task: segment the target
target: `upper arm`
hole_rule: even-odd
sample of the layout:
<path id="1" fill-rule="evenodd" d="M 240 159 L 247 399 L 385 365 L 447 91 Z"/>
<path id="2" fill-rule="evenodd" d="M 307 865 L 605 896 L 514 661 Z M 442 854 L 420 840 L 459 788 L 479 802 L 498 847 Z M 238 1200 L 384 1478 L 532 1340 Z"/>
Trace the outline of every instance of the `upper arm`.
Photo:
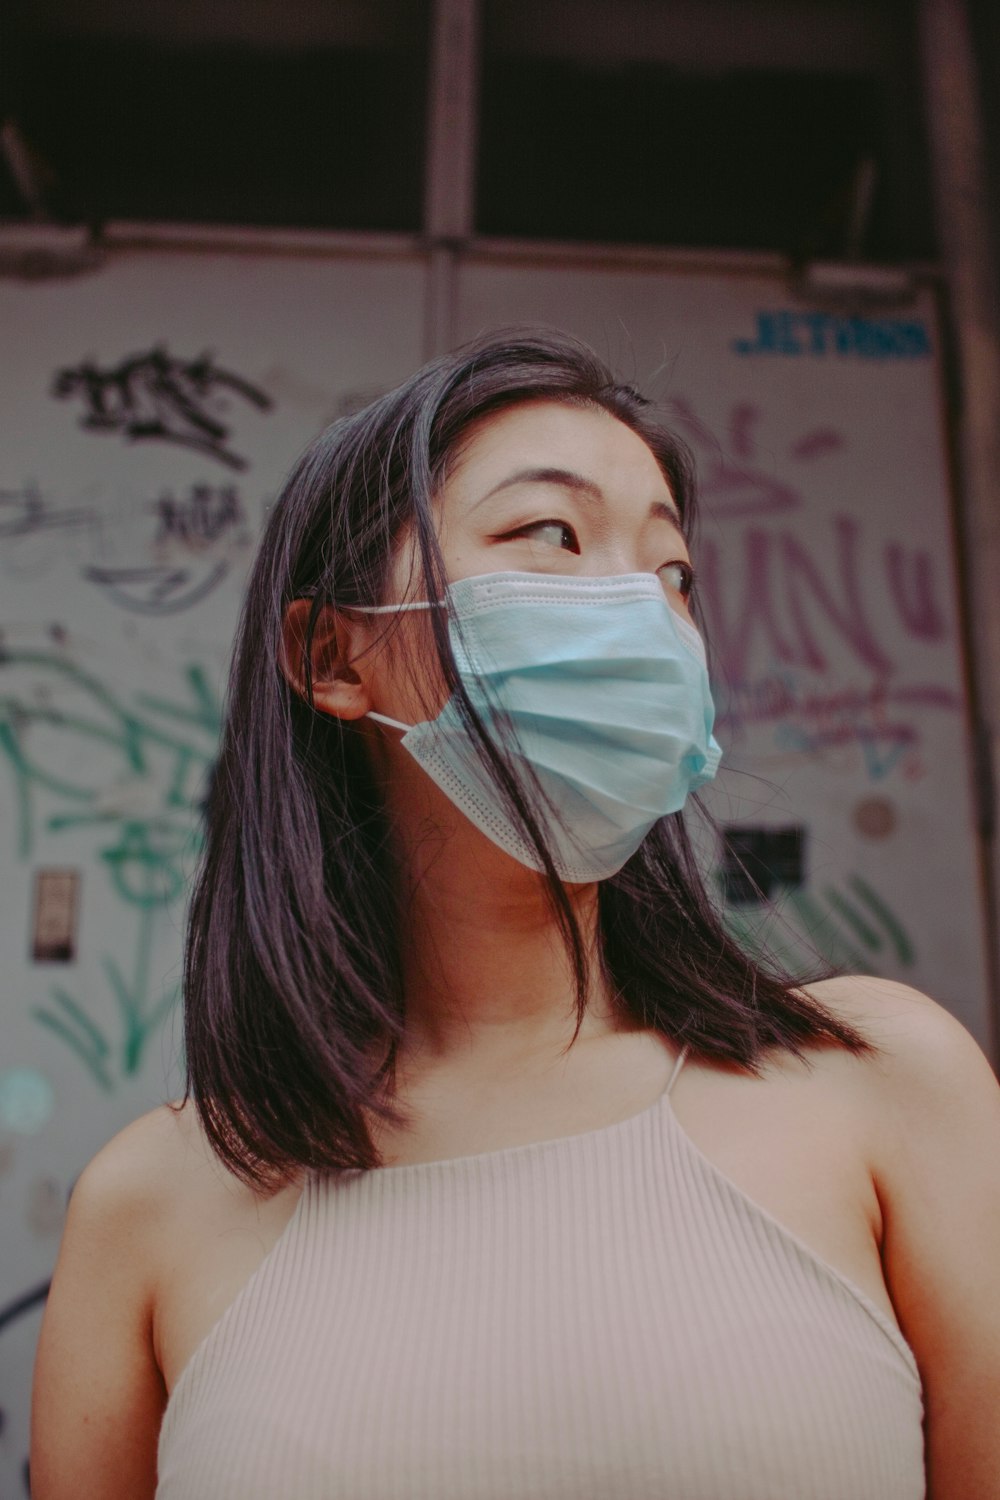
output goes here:
<path id="1" fill-rule="evenodd" d="M 1000 1500 L 1000 1088 L 989 1062 L 967 1030 L 941 1006 L 904 986 L 880 984 L 878 1027 L 869 1029 L 885 1051 L 877 1064 L 880 1127 L 873 1168 L 884 1219 L 883 1261 L 887 1285 L 904 1334 L 916 1356 L 924 1387 L 928 1500 Z"/>
<path id="2" fill-rule="evenodd" d="M 72 1193 L 63 1239 L 43 1322 L 35 1368 L 32 1408 L 31 1480 L 34 1500 L 74 1500 L 85 1490 L 89 1500 L 147 1500 L 156 1487 L 156 1444 L 166 1397 L 152 1344 L 153 1247 L 157 1215 L 155 1156 L 156 1138 L 170 1128 L 168 1121 L 148 1116 L 117 1136 L 85 1169 Z"/>

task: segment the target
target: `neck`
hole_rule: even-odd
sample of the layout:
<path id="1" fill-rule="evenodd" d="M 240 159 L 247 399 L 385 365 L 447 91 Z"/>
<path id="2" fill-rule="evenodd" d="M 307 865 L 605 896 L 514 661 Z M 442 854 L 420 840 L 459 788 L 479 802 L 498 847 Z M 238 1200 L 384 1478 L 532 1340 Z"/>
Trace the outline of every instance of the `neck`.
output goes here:
<path id="1" fill-rule="evenodd" d="M 481 860 L 437 858 L 405 892 L 402 915 L 406 1032 L 399 1063 L 427 1069 L 454 1066 L 498 1068 L 522 1065 L 531 1059 L 550 1060 L 571 1044 L 576 1026 L 576 990 L 571 961 L 550 904 L 544 877 L 521 867 L 492 847 Z M 590 986 L 580 1040 L 623 1028 L 598 959 L 598 893 L 596 885 L 567 887 L 590 962 Z"/>
<path id="2" fill-rule="evenodd" d="M 397 1056 L 397 1075 L 457 1068 L 472 1073 L 555 1061 L 573 1042 L 577 1016 L 577 993 L 570 957 L 553 911 L 545 878 L 499 849 L 465 817 L 398 746 L 379 738 L 372 744 L 393 835 L 393 859 L 400 878 L 398 897 L 405 1025 Z M 590 962 L 585 1016 L 576 1042 L 635 1027 L 616 1005 L 599 959 L 598 885 L 565 886 Z"/>

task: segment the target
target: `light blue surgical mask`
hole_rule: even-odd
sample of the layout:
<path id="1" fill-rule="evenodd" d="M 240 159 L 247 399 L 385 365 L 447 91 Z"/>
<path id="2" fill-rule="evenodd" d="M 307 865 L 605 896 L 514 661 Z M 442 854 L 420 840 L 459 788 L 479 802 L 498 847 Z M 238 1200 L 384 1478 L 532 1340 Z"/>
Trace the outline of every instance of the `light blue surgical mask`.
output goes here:
<path id="1" fill-rule="evenodd" d="M 463 686 L 501 749 L 531 768 L 554 814 L 541 819 L 558 874 L 571 883 L 600 880 L 621 869 L 659 818 L 679 810 L 692 790 L 713 779 L 722 753 L 712 734 L 714 712 L 701 636 L 669 606 L 657 574 L 648 573 L 584 578 L 521 572 L 503 572 L 460 579 L 446 590 L 450 640 Z M 503 798 L 482 763 L 451 698 L 435 718 L 411 726 L 373 711 L 368 717 L 406 732 L 401 743 L 455 804 L 485 835 L 526 866 L 542 869 L 535 850 L 512 822 Z M 371 613 L 435 607 L 423 602 L 378 607 Z"/>

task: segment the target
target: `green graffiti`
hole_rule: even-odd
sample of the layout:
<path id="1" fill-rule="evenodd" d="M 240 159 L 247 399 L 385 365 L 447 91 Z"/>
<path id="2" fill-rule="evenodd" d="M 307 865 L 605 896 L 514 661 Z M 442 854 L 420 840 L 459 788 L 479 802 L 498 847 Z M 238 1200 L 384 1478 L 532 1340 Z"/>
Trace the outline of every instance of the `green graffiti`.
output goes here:
<path id="1" fill-rule="evenodd" d="M 779 889 L 771 902 L 725 908 L 724 923 L 732 935 L 749 951 L 770 959 L 792 973 L 818 961 L 841 972 L 880 973 L 887 948 L 898 964 L 909 966 L 916 961 L 916 948 L 899 917 L 867 881 L 857 874 L 848 876 L 842 888 L 827 884 L 820 893 L 804 888 Z"/>
<path id="2" fill-rule="evenodd" d="M 27 703 L 21 698 L 0 693 L 0 757 L 6 760 L 13 773 L 19 808 L 18 828 L 19 856 L 28 857 L 33 849 L 36 823 L 32 794 L 37 787 L 77 805 L 94 802 L 101 789 L 68 780 L 32 758 L 27 747 L 34 726 L 49 725 L 59 729 L 63 763 L 70 761 L 69 747 L 74 739 L 84 746 L 98 744 L 115 754 L 121 772 L 135 776 L 148 775 L 158 753 L 172 758 L 172 774 L 165 805 L 188 811 L 194 800 L 193 781 L 211 766 L 220 725 L 220 711 L 203 668 L 190 664 L 183 675 L 190 701 L 179 704 L 139 693 L 129 706 L 95 677 L 64 657 L 52 653 L 9 651 L 0 656 L 0 667 L 26 667 L 38 673 L 43 686 L 47 677 L 54 685 L 72 688 L 83 694 L 88 706 L 84 712 L 65 712 L 46 704 Z M 67 826 L 65 809 L 48 820 L 49 830 Z M 103 815 L 91 812 L 76 821 L 103 821 Z"/>
<path id="3" fill-rule="evenodd" d="M 38 1021 L 62 1039 L 85 1065 L 101 1088 L 108 1092 L 113 1090 L 115 1081 L 109 1067 L 111 1046 L 104 1034 L 74 998 L 58 987 L 52 987 L 51 998 L 57 1010 L 49 1010 L 44 1007 L 35 1007 L 32 1013 Z"/>
<path id="4" fill-rule="evenodd" d="M 854 904 L 833 887 L 827 887 L 824 892 L 825 898 L 831 908 L 841 918 L 857 940 L 873 952 L 878 952 L 884 945 L 879 933 Z"/>
<path id="5" fill-rule="evenodd" d="M 138 909 L 137 932 L 131 979 L 126 979 L 116 959 L 106 954 L 102 956 L 102 966 L 115 1000 L 120 1030 L 120 1046 L 116 1054 L 108 1037 L 89 1016 L 83 1006 L 63 989 L 54 987 L 50 997 L 58 1009 L 35 1007 L 33 1016 L 67 1043 L 89 1070 L 97 1083 L 106 1091 L 113 1089 L 115 1076 L 131 1076 L 140 1070 L 147 1044 L 179 999 L 180 985 L 171 986 L 155 1002 L 150 1000 L 150 962 L 156 912 L 170 906 L 183 891 L 183 877 L 177 863 L 181 848 L 166 850 L 151 844 L 149 827 L 132 821 L 123 827 L 121 840 L 115 846 L 99 851 L 111 872 L 113 888 L 128 905 Z"/>
<path id="6" fill-rule="evenodd" d="M 34 1019 L 69 1047 L 101 1089 L 108 1092 L 141 1068 L 148 1045 L 179 998 L 180 984 L 156 988 L 151 970 L 156 923 L 180 901 L 200 845 L 198 807 L 215 756 L 221 710 L 202 666 L 186 667 L 181 702 L 139 693 L 127 701 L 64 657 L 43 652 L 9 652 L 0 657 L 0 667 L 29 668 L 34 683 L 72 689 L 78 707 L 69 713 L 52 706 L 52 693 L 32 703 L 11 694 L 0 695 L 0 760 L 10 768 L 16 789 L 18 854 L 25 859 L 34 851 L 39 826 L 50 834 L 88 827 L 96 833 L 95 859 L 124 908 L 135 913 L 135 940 L 128 965 L 110 953 L 101 954 L 101 967 L 114 1003 L 115 1024 L 106 1029 L 95 1020 L 87 1004 L 65 986 L 51 986 L 48 1001 L 33 1008 Z M 111 775 L 97 786 L 67 777 L 75 752 L 98 745 L 101 749 L 101 767 Z M 42 725 L 59 730 L 57 768 L 42 764 L 31 748 L 32 731 Z M 127 787 L 123 797 L 107 796 L 108 781 L 116 775 L 145 781 L 142 813 L 129 808 Z M 48 813 L 40 823 L 36 798 L 44 796 Z"/>
<path id="7" fill-rule="evenodd" d="M 848 879 L 848 884 L 859 898 L 867 903 L 872 912 L 885 928 L 900 963 L 910 965 L 914 963 L 916 955 L 914 945 L 899 919 L 873 888 L 860 875 L 853 875 Z"/>

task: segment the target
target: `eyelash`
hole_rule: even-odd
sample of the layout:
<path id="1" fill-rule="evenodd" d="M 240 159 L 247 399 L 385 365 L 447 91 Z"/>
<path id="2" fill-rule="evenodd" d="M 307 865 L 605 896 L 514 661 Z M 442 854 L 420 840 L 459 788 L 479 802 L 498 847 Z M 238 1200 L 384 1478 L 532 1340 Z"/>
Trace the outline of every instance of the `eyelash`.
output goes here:
<path id="1" fill-rule="evenodd" d="M 527 524 L 501 536 L 497 540 L 508 540 L 527 535 L 544 527 L 556 527 L 573 539 L 573 547 L 566 550 L 572 550 L 578 554 L 580 550 L 579 541 L 573 528 L 567 523 L 556 518 L 545 518 Z"/>
<path id="2" fill-rule="evenodd" d="M 512 540 L 547 526 L 559 528 L 564 534 L 572 538 L 574 544 L 572 550 L 579 555 L 579 542 L 573 529 L 569 524 L 556 518 L 545 518 L 525 525 L 495 538 L 497 540 Z M 674 559 L 660 567 L 658 573 L 669 567 L 679 568 L 682 573 L 682 582 L 678 591 L 683 599 L 687 600 L 692 594 L 696 580 L 696 574 L 691 564 L 682 559 Z"/>

